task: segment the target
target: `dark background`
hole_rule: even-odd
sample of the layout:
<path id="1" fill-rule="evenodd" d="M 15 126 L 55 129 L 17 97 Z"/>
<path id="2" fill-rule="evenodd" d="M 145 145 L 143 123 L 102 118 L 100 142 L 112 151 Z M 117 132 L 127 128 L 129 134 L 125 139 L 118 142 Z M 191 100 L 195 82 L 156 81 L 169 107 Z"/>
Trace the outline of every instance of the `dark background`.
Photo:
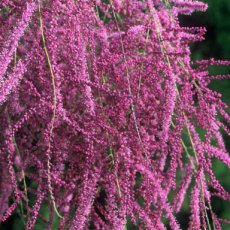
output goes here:
<path id="1" fill-rule="evenodd" d="M 180 17 L 180 22 L 182 26 L 201 26 L 207 28 L 207 32 L 205 37 L 205 41 L 195 43 L 191 45 L 192 56 L 192 60 L 208 59 L 213 57 L 216 59 L 222 60 L 226 59 L 230 60 L 230 0 L 202 0 L 208 3 L 209 6 L 207 11 L 204 13 L 198 12 L 194 13 L 190 16 L 184 16 Z M 220 182 L 229 193 L 230 191 L 230 178 L 229 169 L 223 164 L 216 160 L 213 160 L 214 173 Z M 222 95 L 222 100 L 230 106 L 230 78 L 225 80 L 215 80 L 210 84 L 210 88 L 221 93 Z M 220 199 L 214 198 L 212 201 L 212 207 L 217 216 L 224 219 L 230 220 L 230 203 Z M 209 68 L 210 75 L 221 74 L 230 74 L 230 66 L 228 67 L 213 67 Z M 184 206 L 183 214 L 181 212 L 182 220 L 182 228 L 185 229 L 188 221 L 189 208 L 188 204 Z M 223 135 L 228 152 L 230 152 L 230 139 L 224 132 Z M 222 226 L 224 230 L 230 230 L 230 225 L 224 224 Z M 227 110 L 230 112 L 230 109 Z"/>

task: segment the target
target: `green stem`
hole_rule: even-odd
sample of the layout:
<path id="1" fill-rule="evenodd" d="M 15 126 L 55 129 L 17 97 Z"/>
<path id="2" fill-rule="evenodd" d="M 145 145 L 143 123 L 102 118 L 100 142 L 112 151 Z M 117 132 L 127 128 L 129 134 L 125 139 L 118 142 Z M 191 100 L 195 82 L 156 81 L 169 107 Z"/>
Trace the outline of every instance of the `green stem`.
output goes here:
<path id="1" fill-rule="evenodd" d="M 138 92 L 137 97 L 139 100 L 140 94 L 141 85 L 142 79 L 142 75 L 141 75 L 138 81 Z M 148 29 L 146 35 L 145 45 L 144 50 L 146 50 L 149 38 L 150 30 L 151 29 Z M 141 68 L 141 72 L 143 70 L 144 64 L 142 62 Z"/>
<path id="2" fill-rule="evenodd" d="M 25 225 L 24 214 L 23 208 L 23 204 L 21 200 L 21 198 L 19 204 L 20 204 L 20 208 L 19 209 L 17 205 L 17 210 L 20 217 L 24 225 Z M 10 129 L 12 130 L 11 121 L 10 117 L 7 111 L 7 117 Z M 15 137 L 13 135 L 12 140 L 16 148 L 16 151 L 18 154 L 19 152 L 17 150 L 18 149 L 15 141 Z M 26 199 L 28 202 L 26 184 L 24 181 L 24 190 L 26 197 Z M 25 179 L 24 176 L 24 171 L 22 167 L 23 176 L 23 180 Z M 13 197 L 14 202 L 16 203 L 15 197 Z M 13 166 L 14 174 L 16 174 L 15 170 Z M 21 161 L 21 155 L 19 154 L 19 157 Z M 27 206 L 27 211 L 28 209 L 28 204 Z M 18 180 L 17 183 L 19 183 Z"/>
<path id="3" fill-rule="evenodd" d="M 41 34 L 42 42 L 46 57 L 50 72 L 53 90 L 53 113 L 51 121 L 51 127 L 49 133 L 49 140 L 47 154 L 48 159 L 47 162 L 47 173 L 48 185 L 50 196 L 53 206 L 54 210 L 56 213 L 58 217 L 63 218 L 59 213 L 57 209 L 51 181 L 51 162 L 50 164 L 51 158 L 50 154 L 51 150 L 51 142 L 53 134 L 54 125 L 56 114 L 57 105 L 56 86 L 55 78 L 52 66 L 51 61 L 48 50 L 46 45 L 46 41 L 44 32 L 43 19 L 42 20 L 41 5 L 39 0 L 38 1 L 38 5 L 39 21 Z"/>
<path id="4" fill-rule="evenodd" d="M 130 81 L 130 77 L 128 68 L 127 59 L 125 54 L 125 50 L 123 41 L 121 35 L 120 38 L 120 45 L 121 43 L 122 52 L 125 64 L 125 69 L 127 78 L 128 86 L 128 91 L 131 99 L 131 110 L 134 123 L 134 124 L 137 134 L 139 140 L 142 148 L 146 156 L 146 150 L 143 143 L 139 130 L 139 128 L 137 124 L 136 114 L 135 112 L 135 108 L 133 100 L 133 96 Z M 118 22 L 117 17 L 113 9 L 112 9 L 113 15 L 115 20 L 116 26 L 119 32 L 121 32 Z M 111 2 L 112 8 L 115 8 L 114 7 L 112 1 Z"/>
<path id="5" fill-rule="evenodd" d="M 120 186 L 119 179 L 116 171 L 115 173 L 115 177 L 118 193 L 118 194 L 121 199 L 122 196 Z M 112 165 L 116 164 L 115 163 L 113 152 L 111 148 L 109 148 L 109 155 L 112 161 Z"/>
<path id="6" fill-rule="evenodd" d="M 165 55 L 166 59 L 166 60 L 170 68 L 171 68 L 171 65 L 169 57 L 167 53 L 167 51 L 160 31 L 158 27 L 157 22 L 153 13 L 153 19 L 156 29 L 160 46 L 161 51 L 164 57 Z M 198 166 L 198 161 L 196 152 L 192 137 L 189 129 L 187 123 L 187 119 L 183 111 L 183 114 L 186 120 L 186 126 L 188 133 L 189 139 L 191 143 L 196 161 L 196 162 Z M 182 139 L 181 138 L 182 145 L 188 158 L 189 158 L 193 166 L 195 172 L 197 171 L 194 164 L 193 163 L 190 156 L 186 146 Z M 209 229 L 211 229 L 210 224 L 210 223 L 205 206 L 204 209 Z M 187 71 L 185 72 L 190 73 L 185 68 L 185 66 L 181 59 L 177 62 Z M 205 201 L 203 191 L 203 187 L 201 183 L 201 188 L 202 198 L 205 203 Z M 180 98 L 180 94 L 176 84 L 175 83 L 176 90 L 179 98 Z M 195 86 L 195 87 L 199 89 L 199 87 L 194 80 L 193 82 Z M 170 9 L 167 10 L 170 12 L 171 20 L 173 20 L 172 15 L 170 11 Z M 168 7 L 168 3 L 169 4 L 167 0 L 164 0 L 165 3 Z M 171 120 L 171 124 L 174 126 L 175 126 L 172 121 Z M 213 225 L 214 227 L 215 230 L 215 225 Z M 210 203 L 209 206 L 210 207 L 211 207 Z"/>

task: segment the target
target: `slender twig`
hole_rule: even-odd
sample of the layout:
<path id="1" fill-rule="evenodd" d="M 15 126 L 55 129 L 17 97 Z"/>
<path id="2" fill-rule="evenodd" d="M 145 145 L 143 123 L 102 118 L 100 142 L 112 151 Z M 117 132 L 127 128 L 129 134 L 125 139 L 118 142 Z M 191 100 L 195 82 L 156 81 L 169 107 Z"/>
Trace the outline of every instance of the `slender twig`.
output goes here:
<path id="1" fill-rule="evenodd" d="M 157 23 L 153 13 L 153 19 L 158 37 L 159 42 L 161 51 L 163 55 L 164 57 L 165 55 L 168 64 L 171 69 L 171 67 L 170 60 L 165 46 L 162 37 L 161 33 L 157 25 Z M 188 135 L 191 143 L 196 161 L 196 162 L 198 166 L 198 160 L 195 148 L 192 137 L 190 131 L 188 127 L 187 120 L 185 113 L 183 111 L 183 114 L 185 118 L 186 123 L 186 127 L 188 131 Z M 205 207 L 204 208 L 205 214 L 209 229 L 211 229 L 210 222 L 207 214 L 206 207 Z M 186 153 L 189 158 L 190 159 L 188 151 L 186 146 L 182 139 L 181 138 L 182 145 Z M 205 201 L 203 190 L 203 185 L 200 181 L 201 185 L 201 193 L 203 201 L 204 203 Z M 185 66 L 181 59 L 177 62 L 185 69 Z M 176 90 L 179 98 L 180 100 L 180 95 L 179 90 L 176 84 L 175 85 Z M 170 12 L 171 20 L 173 20 L 172 14 L 171 13 L 169 7 L 167 7 L 168 11 Z M 167 0 L 164 0 L 164 3 L 168 6 L 169 4 Z M 198 86 L 194 80 L 193 83 L 194 83 L 196 88 L 198 88 Z M 195 168 L 195 166 L 191 160 L 190 160 L 192 163 L 194 170 Z M 209 203 L 209 207 L 212 213 L 212 211 L 211 206 Z M 213 226 L 215 230 L 215 226 L 213 222 Z M 189 73 L 187 69 L 186 71 L 188 73 Z M 173 124 L 172 120 L 171 123 L 172 124 Z M 204 205 L 205 206 L 205 203 Z"/>
<path id="2" fill-rule="evenodd" d="M 142 148 L 145 154 L 147 155 L 146 152 L 146 150 L 143 143 L 140 133 L 137 123 L 136 113 L 135 112 L 135 108 L 134 104 L 132 91 L 130 81 L 130 76 L 129 71 L 127 65 L 128 67 L 128 62 L 125 54 L 125 50 L 123 40 L 120 34 L 120 42 L 123 56 L 125 64 L 125 68 L 127 80 L 128 86 L 128 90 L 130 98 L 131 105 L 131 109 L 133 117 L 134 124 L 137 134 L 139 140 Z M 120 33 L 121 31 L 118 22 L 117 17 L 115 13 L 113 7 L 114 9 L 113 3 L 111 0 L 112 10 L 113 14 L 116 25 L 117 28 Z"/>
<path id="3" fill-rule="evenodd" d="M 138 82 L 138 88 L 137 99 L 139 99 L 140 95 L 141 85 L 142 79 L 142 75 L 140 75 Z M 146 36 L 144 50 L 148 49 L 147 48 L 148 41 L 149 41 L 150 30 L 149 27 L 146 33 Z M 140 71 L 142 71 L 144 66 L 144 65 L 142 62 L 140 69 Z"/>
<path id="4" fill-rule="evenodd" d="M 43 46 L 48 64 L 50 72 L 53 90 L 53 113 L 51 121 L 51 127 L 49 133 L 49 140 L 47 154 L 48 159 L 47 160 L 47 172 L 48 186 L 50 195 L 53 205 L 53 207 L 58 217 L 63 218 L 59 213 L 57 209 L 51 181 L 51 162 L 50 164 L 51 158 L 50 154 L 51 152 L 51 143 L 53 135 L 54 124 L 56 116 L 57 103 L 56 86 L 55 78 L 51 62 L 48 50 L 46 45 L 46 41 L 44 31 L 42 15 L 41 10 L 41 5 L 40 0 L 38 0 L 38 1 L 39 21 Z"/>

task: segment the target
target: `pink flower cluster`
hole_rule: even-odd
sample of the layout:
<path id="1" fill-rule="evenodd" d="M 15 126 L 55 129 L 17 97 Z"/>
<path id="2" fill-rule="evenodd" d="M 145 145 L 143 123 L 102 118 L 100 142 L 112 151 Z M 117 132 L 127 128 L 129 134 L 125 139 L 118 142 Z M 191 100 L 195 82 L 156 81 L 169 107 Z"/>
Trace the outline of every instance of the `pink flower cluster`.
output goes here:
<path id="1" fill-rule="evenodd" d="M 189 197 L 191 214 L 189 228 L 198 230 L 213 225 L 216 230 L 221 229 L 221 224 L 212 209 L 211 197 L 216 196 L 229 201 L 230 195 L 217 180 L 212 169 L 212 159 L 215 158 L 230 167 L 230 160 L 220 130 L 230 135 L 230 131 L 226 123 L 230 124 L 230 117 L 227 112 L 227 105 L 221 101 L 221 95 L 209 89 L 208 85 L 212 79 L 229 77 L 229 75 L 209 76 L 207 69 L 209 65 L 230 65 L 228 61 L 205 60 L 192 62 L 190 58 L 189 42 L 202 41 L 206 28 L 188 28 L 179 26 L 178 14 L 191 14 L 194 10 L 205 11 L 208 6 L 200 1 L 186 0 L 60 0 L 41 1 L 2 0 L 0 4 L 0 164 L 0 217 L 3 222 L 20 206 L 26 223 L 26 229 L 34 229 L 38 218 L 43 221 L 46 229 L 51 229 L 55 215 L 59 217 L 59 229 L 125 229 L 128 217 L 140 229 L 167 229 L 161 220 L 165 217 L 171 229 L 180 229 L 180 225 L 176 217 L 181 210 L 185 197 Z M 39 212 L 41 205 L 49 206 L 49 219 L 45 220 Z M 204 137 L 199 136 L 198 130 L 203 130 Z M 218 120 L 218 114 L 226 121 Z"/>

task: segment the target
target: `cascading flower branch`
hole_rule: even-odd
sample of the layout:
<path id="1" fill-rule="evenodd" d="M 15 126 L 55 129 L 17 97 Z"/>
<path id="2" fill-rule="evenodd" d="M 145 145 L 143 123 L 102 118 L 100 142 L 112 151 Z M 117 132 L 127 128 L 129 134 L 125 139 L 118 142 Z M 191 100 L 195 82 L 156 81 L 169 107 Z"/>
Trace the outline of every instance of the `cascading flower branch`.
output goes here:
<path id="1" fill-rule="evenodd" d="M 205 28 L 189 28 L 179 26 L 178 14 L 190 14 L 195 11 L 206 11 L 207 5 L 199 1 L 190 0 L 64 0 L 36 1 L 2 0 L 0 4 L 0 131 L 0 216 L 2 223 L 14 213 L 18 213 L 24 221 L 26 229 L 36 229 L 36 222 L 39 218 L 45 229 L 51 229 L 55 219 L 59 220 L 59 229 L 127 229 L 127 219 L 140 229 L 180 229 L 180 224 L 177 219 L 186 196 L 190 201 L 190 216 L 189 229 L 221 229 L 221 222 L 212 209 L 211 198 L 217 196 L 229 202 L 230 195 L 217 180 L 212 169 L 212 159 L 215 158 L 230 167 L 230 160 L 220 130 L 230 135 L 229 127 L 230 117 L 227 112 L 227 105 L 221 101 L 221 95 L 209 89 L 208 84 L 214 79 L 229 77 L 229 75 L 210 76 L 206 68 L 211 65 L 230 65 L 229 61 L 204 60 L 191 62 L 189 43 L 202 40 L 205 32 Z M 44 218 L 40 211 L 41 206 L 47 207 L 48 219 Z M 197 130 L 203 130 L 204 134 L 202 138 Z M 223 118 L 218 120 L 217 114 Z"/>

